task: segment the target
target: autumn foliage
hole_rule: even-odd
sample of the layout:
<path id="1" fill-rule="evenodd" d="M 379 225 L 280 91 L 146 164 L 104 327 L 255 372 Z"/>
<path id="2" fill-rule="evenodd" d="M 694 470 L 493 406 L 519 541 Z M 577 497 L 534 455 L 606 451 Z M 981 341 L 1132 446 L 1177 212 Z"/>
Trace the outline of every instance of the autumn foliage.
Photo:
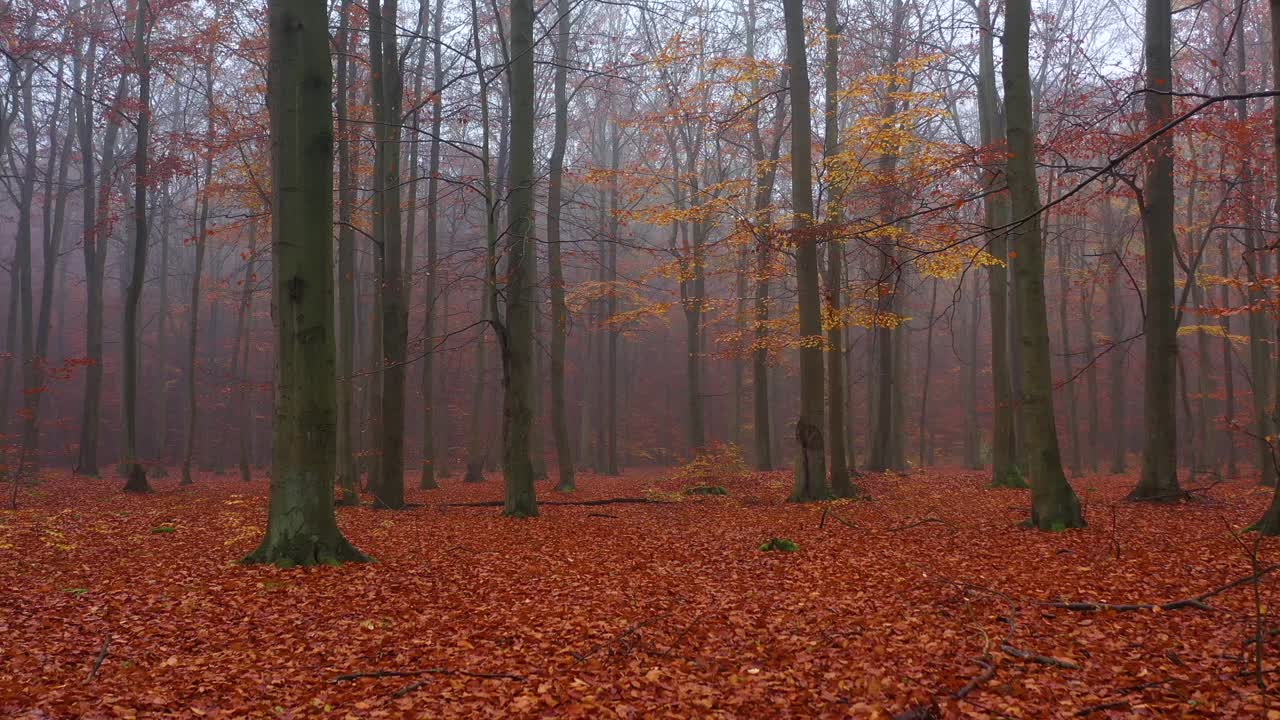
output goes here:
<path id="1" fill-rule="evenodd" d="M 983 474 L 940 470 L 860 480 L 875 500 L 798 507 L 784 503 L 787 473 L 756 473 L 722 480 L 729 494 L 664 504 L 544 505 L 541 518 L 522 522 L 500 519 L 492 509 L 450 506 L 499 497 L 496 481 L 410 496 L 416 506 L 400 514 L 355 507 L 338 511 L 342 532 L 378 562 L 298 571 L 237 565 L 259 537 L 266 510 L 266 485 L 201 474 L 194 488 L 164 478 L 152 497 L 121 497 L 114 483 L 48 478 L 0 528 L 0 716 L 23 718 L 333 717 L 890 717 L 938 702 L 943 717 L 1260 717 L 1266 700 L 1258 690 L 1253 639 L 1262 619 L 1264 682 L 1269 682 L 1277 651 L 1267 613 L 1277 590 L 1275 575 L 1224 590 L 1198 608 L 1081 612 L 1045 605 L 1060 600 L 1101 603 L 1162 603 L 1200 595 L 1252 574 L 1254 544 L 1235 535 L 1267 502 L 1269 492 L 1242 481 L 1216 485 L 1184 507 L 1149 507 L 1119 502 L 1134 480 L 1120 475 L 1075 482 L 1093 522 L 1087 530 L 1043 534 L 1015 527 L 1028 506 L 1023 492 L 985 489 Z M 657 473 L 631 473 L 619 478 L 585 476 L 578 501 L 640 495 L 646 489 L 677 491 L 684 483 Z M 774 536 L 792 539 L 796 552 L 760 552 L 757 547 Z M 1268 571 L 1280 550 L 1264 540 L 1255 560 Z M 961 701 L 949 697 L 974 682 Z"/>

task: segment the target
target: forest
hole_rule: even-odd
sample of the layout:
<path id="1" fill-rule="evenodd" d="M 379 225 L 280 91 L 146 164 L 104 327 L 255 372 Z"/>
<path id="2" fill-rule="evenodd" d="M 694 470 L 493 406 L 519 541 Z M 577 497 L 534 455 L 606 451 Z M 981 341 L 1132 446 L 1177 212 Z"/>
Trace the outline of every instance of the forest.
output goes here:
<path id="1" fill-rule="evenodd" d="M 0 662 L 0 716 L 16 718 L 988 718 L 1279 718 L 1280 483 L 1280 0 L 796 0 L 0 0 Z"/>

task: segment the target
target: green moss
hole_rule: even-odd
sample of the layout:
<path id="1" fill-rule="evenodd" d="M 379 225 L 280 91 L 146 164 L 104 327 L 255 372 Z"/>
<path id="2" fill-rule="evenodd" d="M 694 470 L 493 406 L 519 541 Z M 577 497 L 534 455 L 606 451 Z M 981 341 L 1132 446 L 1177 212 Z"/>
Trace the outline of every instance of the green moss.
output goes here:
<path id="1" fill-rule="evenodd" d="M 172 525 L 166 524 L 152 528 L 150 532 L 153 534 L 171 534 L 176 532 L 176 528 Z"/>
<path id="2" fill-rule="evenodd" d="M 794 552 L 798 549 L 798 545 L 790 539 L 782 538 L 771 538 L 759 547 L 759 551 L 771 551 Z"/>
<path id="3" fill-rule="evenodd" d="M 997 470 L 993 476 L 991 482 L 987 487 L 994 488 L 1027 489 L 1030 487 L 1025 479 L 1021 468 L 1016 465 L 1011 465 L 1001 470 Z"/>

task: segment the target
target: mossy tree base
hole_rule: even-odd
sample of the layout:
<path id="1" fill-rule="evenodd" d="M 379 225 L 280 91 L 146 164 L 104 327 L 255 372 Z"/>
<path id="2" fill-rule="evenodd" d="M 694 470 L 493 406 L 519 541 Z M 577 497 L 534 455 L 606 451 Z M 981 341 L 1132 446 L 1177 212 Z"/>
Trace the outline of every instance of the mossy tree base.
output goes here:
<path id="1" fill-rule="evenodd" d="M 1032 513 L 1027 526 L 1043 531 L 1060 532 L 1069 529 L 1080 529 L 1086 526 L 1078 499 L 1064 478 L 1060 487 L 1056 487 L 1048 492 L 1036 492 L 1033 488 Z"/>
<path id="2" fill-rule="evenodd" d="M 465 472 L 463 479 L 463 483 L 480 483 L 484 481 L 483 466 L 479 463 L 468 463 Z"/>
<path id="3" fill-rule="evenodd" d="M 138 493 L 150 493 L 152 489 L 149 484 L 145 470 L 141 464 L 135 463 L 130 468 L 127 475 L 127 480 L 123 489 L 125 492 Z"/>
<path id="4" fill-rule="evenodd" d="M 567 481 L 562 481 L 557 484 L 554 489 L 554 492 L 561 493 L 572 493 L 576 491 L 576 484 L 574 480 L 571 479 Z"/>
<path id="5" fill-rule="evenodd" d="M 1002 469 L 998 468 L 993 471 L 992 479 L 988 487 L 993 488 L 1026 489 L 1030 487 L 1026 481 L 1020 468 L 1016 466 L 1009 466 Z"/>
<path id="6" fill-rule="evenodd" d="M 300 566 L 331 565 L 353 562 L 369 562 L 369 558 L 355 548 L 340 535 L 333 538 L 325 539 L 310 537 L 283 538 L 273 542 L 269 539 L 242 560 L 242 564 L 271 564 L 281 568 L 288 568 Z"/>

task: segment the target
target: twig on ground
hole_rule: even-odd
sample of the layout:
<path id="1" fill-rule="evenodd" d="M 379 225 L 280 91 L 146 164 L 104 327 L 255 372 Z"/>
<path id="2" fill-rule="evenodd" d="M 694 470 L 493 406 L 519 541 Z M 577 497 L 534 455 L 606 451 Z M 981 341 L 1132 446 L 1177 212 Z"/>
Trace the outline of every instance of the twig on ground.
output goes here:
<path id="1" fill-rule="evenodd" d="M 84 682 L 86 685 L 94 680 L 107 656 L 109 651 L 112 639 L 109 632 L 104 637 L 103 642 L 90 671 Z"/>
<path id="2" fill-rule="evenodd" d="M 1108 610 L 1119 612 L 1126 612 L 1157 609 L 1164 610 L 1173 610 L 1189 608 L 1204 610 L 1214 610 L 1212 606 L 1208 605 L 1206 601 L 1226 591 L 1244 584 L 1251 583 L 1275 571 L 1280 569 L 1280 564 L 1273 564 L 1256 570 L 1253 574 L 1239 578 L 1212 590 L 1193 597 L 1159 604 L 1148 603 L 1117 604 L 1074 601 L 1064 601 L 1042 602 L 1040 606 L 1083 612 L 1094 612 Z"/>

